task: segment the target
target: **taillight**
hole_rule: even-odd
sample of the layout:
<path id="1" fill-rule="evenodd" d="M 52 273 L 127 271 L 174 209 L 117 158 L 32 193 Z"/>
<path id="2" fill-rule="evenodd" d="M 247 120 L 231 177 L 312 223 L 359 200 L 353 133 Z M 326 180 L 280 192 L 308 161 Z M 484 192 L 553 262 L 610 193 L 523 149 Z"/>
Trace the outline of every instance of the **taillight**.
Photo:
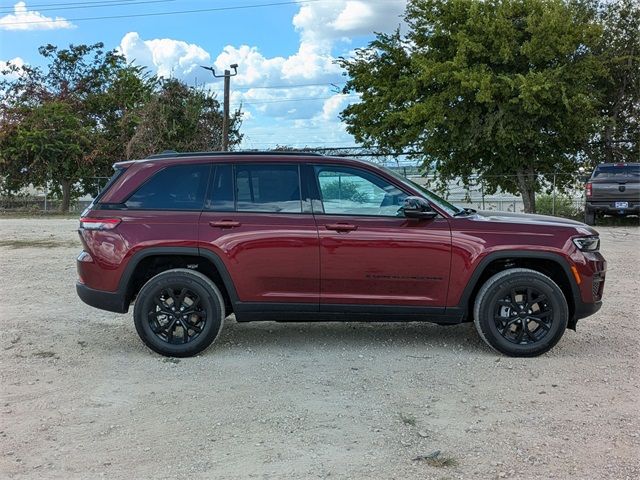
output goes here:
<path id="1" fill-rule="evenodd" d="M 585 188 L 586 186 L 586 195 L 587 197 L 591 197 L 592 195 L 592 184 L 591 182 L 587 182 Z"/>
<path id="2" fill-rule="evenodd" d="M 88 230 L 110 230 L 115 228 L 121 222 L 121 218 L 98 218 L 82 217 L 80 220 L 80 228 Z"/>

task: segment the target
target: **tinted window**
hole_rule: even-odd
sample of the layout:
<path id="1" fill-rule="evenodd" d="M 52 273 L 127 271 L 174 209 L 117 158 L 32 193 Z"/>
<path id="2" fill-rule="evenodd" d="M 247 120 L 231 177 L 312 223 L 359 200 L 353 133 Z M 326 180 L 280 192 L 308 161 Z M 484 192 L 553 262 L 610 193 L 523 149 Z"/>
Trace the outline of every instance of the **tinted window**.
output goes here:
<path id="1" fill-rule="evenodd" d="M 636 178 L 640 177 L 640 165 L 627 165 L 623 164 L 621 165 L 608 165 L 598 166 L 594 172 L 593 177 L 601 179 L 608 178 L 614 179 L 618 177 Z"/>
<path id="2" fill-rule="evenodd" d="M 210 187 L 207 199 L 205 203 L 205 209 L 215 211 L 233 211 L 235 208 L 234 203 L 233 186 L 232 165 L 215 165 L 212 170 Z"/>
<path id="3" fill-rule="evenodd" d="M 388 216 L 403 216 L 397 212 L 407 195 L 396 187 L 385 180 L 368 172 L 348 168 L 316 167 L 316 171 L 324 212 L 328 214 L 361 215 Z"/>
<path id="4" fill-rule="evenodd" d="M 294 165 L 271 165 L 267 164 L 253 165 L 247 165 L 237 164 L 236 168 L 236 189 L 237 211 L 267 212 L 300 213 L 302 209 L 298 167 Z"/>
<path id="5" fill-rule="evenodd" d="M 158 172 L 138 189 L 126 202 L 126 207 L 134 209 L 175 210 L 202 210 L 205 190 L 210 168 L 209 164 L 197 164 L 195 165 L 184 165 L 168 167 Z"/>

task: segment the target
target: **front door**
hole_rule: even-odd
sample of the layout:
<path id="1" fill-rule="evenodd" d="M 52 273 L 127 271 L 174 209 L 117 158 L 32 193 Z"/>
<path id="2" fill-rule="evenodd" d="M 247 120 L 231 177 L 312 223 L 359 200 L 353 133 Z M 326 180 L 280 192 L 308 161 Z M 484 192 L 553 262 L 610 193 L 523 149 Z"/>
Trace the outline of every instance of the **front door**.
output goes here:
<path id="1" fill-rule="evenodd" d="M 428 307 L 445 307 L 450 270 L 451 236 L 448 221 L 442 218 L 423 220 L 405 218 L 398 210 L 407 194 L 388 180 L 373 171 L 357 167 L 318 165 L 313 170 L 320 200 L 313 206 L 320 239 L 320 309 L 329 311 L 334 304 Z"/>

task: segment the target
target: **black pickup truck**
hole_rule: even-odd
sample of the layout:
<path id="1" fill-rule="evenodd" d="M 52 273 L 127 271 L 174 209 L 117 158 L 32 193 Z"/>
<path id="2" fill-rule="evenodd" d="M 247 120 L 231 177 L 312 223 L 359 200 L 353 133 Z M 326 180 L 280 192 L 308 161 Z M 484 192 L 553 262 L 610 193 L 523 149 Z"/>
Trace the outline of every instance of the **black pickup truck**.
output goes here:
<path id="1" fill-rule="evenodd" d="M 640 215 L 640 163 L 602 163 L 597 166 L 586 184 L 585 222 L 589 225 L 595 225 L 597 214 L 605 214 L 619 216 Z"/>

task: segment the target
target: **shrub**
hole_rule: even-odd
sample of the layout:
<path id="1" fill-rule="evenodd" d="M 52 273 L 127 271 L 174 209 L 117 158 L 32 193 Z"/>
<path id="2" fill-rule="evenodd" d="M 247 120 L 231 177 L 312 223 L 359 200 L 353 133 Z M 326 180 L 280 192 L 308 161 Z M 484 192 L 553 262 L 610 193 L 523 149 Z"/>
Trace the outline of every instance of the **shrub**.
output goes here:
<path id="1" fill-rule="evenodd" d="M 582 209 L 577 207 L 571 197 L 564 195 L 557 195 L 555 199 L 555 210 L 553 204 L 554 200 L 553 195 L 545 194 L 543 195 L 539 195 L 536 199 L 536 213 L 546 215 L 551 215 L 568 218 L 579 218 L 582 214 Z"/>

